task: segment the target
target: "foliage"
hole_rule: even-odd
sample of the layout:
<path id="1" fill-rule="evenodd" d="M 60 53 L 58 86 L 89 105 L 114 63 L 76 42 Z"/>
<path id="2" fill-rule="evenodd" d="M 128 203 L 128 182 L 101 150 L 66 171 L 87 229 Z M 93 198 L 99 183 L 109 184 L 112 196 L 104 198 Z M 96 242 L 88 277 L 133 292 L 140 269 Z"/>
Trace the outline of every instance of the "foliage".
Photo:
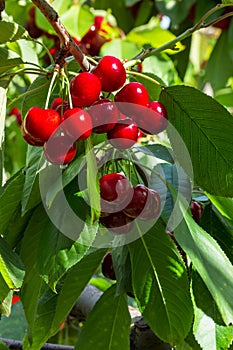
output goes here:
<path id="1" fill-rule="evenodd" d="M 7 1 L 0 26 L 0 178 L 2 185 L 0 196 L 0 312 L 2 316 L 0 323 L 0 336 L 11 337 L 15 328 L 25 350 L 38 350 L 50 339 L 59 342 L 59 335 L 66 329 L 72 329 L 68 322 L 69 314 L 86 285 L 90 282 L 102 288 L 104 292 L 87 319 L 70 338 L 61 340 L 80 349 L 130 349 L 130 319 L 127 294 L 134 295 L 133 305 L 139 310 L 154 333 L 163 341 L 178 349 L 227 350 L 233 341 L 233 303 L 232 299 L 233 277 L 233 145 L 232 137 L 233 123 L 233 49 L 232 45 L 233 21 L 226 18 L 217 24 L 217 18 L 226 14 L 229 6 L 214 7 L 217 3 L 213 0 L 184 0 L 177 2 L 170 0 L 93 0 L 88 3 L 56 0 L 52 4 L 71 35 L 81 42 L 97 15 L 105 17 L 100 38 L 106 37 L 94 58 L 87 52 L 90 61 L 95 64 L 102 55 L 113 55 L 123 60 L 127 69 L 127 82 L 138 81 L 146 86 L 151 100 L 159 100 L 167 108 L 169 124 L 166 132 L 154 136 L 148 135 L 139 140 L 138 144 L 124 152 L 113 151 L 106 146 L 106 135 L 93 134 L 87 141 L 78 141 L 76 159 L 69 166 L 54 167 L 45 160 L 42 147 L 34 147 L 26 144 L 21 135 L 21 130 L 11 112 L 12 107 L 19 108 L 24 119 L 29 107 L 49 107 L 56 96 L 67 99 L 69 80 L 80 71 L 80 65 L 71 57 L 66 57 L 65 65 L 58 75 L 54 75 L 54 57 L 50 56 L 57 51 L 57 37 L 54 30 L 37 8 L 35 14 L 34 29 L 41 31 L 37 38 L 29 31 L 31 1 Z M 98 221 L 100 210 L 98 179 L 104 174 L 116 170 L 123 171 L 133 184 L 140 182 L 157 191 L 161 195 L 162 207 L 160 218 L 154 224 L 136 222 L 137 235 L 133 239 L 104 232 Z M 108 250 L 113 250 L 113 262 L 117 277 L 116 282 L 105 281 L 101 271 L 101 263 Z M 204 209 L 200 222 L 195 221 L 190 210 L 191 201 L 198 201 Z M 20 297 L 21 303 L 12 305 L 12 297 L 16 292 Z M 108 162 L 101 164 L 103 151 L 107 154 Z M 20 311 L 20 328 L 16 315 L 16 310 Z M 231 5 L 232 1 L 223 1 L 223 5 Z M 106 95 L 113 100 L 115 92 Z M 5 349 L 5 345 L 0 342 L 0 348 Z M 200 35 L 199 29 L 206 26 Z"/>

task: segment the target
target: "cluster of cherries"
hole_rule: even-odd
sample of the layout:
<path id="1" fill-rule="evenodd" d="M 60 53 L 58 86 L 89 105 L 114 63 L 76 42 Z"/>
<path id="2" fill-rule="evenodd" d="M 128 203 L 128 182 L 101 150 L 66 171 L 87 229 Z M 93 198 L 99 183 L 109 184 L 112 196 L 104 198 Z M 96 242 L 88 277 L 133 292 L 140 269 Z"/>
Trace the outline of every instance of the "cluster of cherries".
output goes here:
<path id="1" fill-rule="evenodd" d="M 69 163 L 74 159 L 76 152 L 76 142 L 88 138 L 92 132 L 97 133 L 106 133 L 108 141 L 116 148 L 122 150 L 129 148 L 136 143 L 141 132 L 151 134 L 156 134 L 164 130 L 167 126 L 167 113 L 163 104 L 157 101 L 150 102 L 148 92 L 144 85 L 138 82 L 134 82 L 126 83 L 126 71 L 121 61 L 117 58 L 113 56 L 103 56 L 97 65 L 91 72 L 81 72 L 70 80 L 70 92 L 73 106 L 71 109 L 67 101 L 57 98 L 53 100 L 50 108 L 46 109 L 35 107 L 30 108 L 25 117 L 22 123 L 22 134 L 25 140 L 31 145 L 44 147 L 44 153 L 47 160 L 53 164 L 60 165 Z M 116 91 L 113 102 L 107 98 L 103 98 L 103 92 L 111 93 Z"/>
<path id="2" fill-rule="evenodd" d="M 159 194 L 154 190 L 149 188 L 142 184 L 138 184 L 133 187 L 126 176 L 120 173 L 111 173 L 103 176 L 100 179 L 101 214 L 99 220 L 102 225 L 106 227 L 112 232 L 117 234 L 130 232 L 132 230 L 134 223 L 134 219 L 138 218 L 139 219 L 145 221 L 157 218 L 160 212 L 161 206 L 161 202 Z"/>

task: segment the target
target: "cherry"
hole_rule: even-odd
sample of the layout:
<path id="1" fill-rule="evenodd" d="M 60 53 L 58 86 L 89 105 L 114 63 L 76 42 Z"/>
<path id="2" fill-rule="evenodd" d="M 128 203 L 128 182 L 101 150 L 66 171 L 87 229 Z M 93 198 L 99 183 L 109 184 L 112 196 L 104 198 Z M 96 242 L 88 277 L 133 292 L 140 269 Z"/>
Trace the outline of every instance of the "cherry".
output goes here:
<path id="1" fill-rule="evenodd" d="M 126 215 L 123 211 L 119 211 L 119 212 L 112 213 L 108 215 L 106 215 L 100 216 L 99 221 L 102 225 L 106 227 L 111 232 L 115 234 L 126 234 L 130 232 L 133 228 L 134 224 L 131 218 Z"/>
<path id="2" fill-rule="evenodd" d="M 61 165 L 70 163 L 74 158 L 76 154 L 76 144 L 71 142 L 71 141 L 67 136 L 55 135 L 49 139 L 49 141 L 44 144 L 44 154 L 47 160 L 51 163 L 55 165 Z"/>
<path id="3" fill-rule="evenodd" d="M 57 107 L 63 103 L 66 103 L 68 102 L 66 101 L 63 102 L 63 99 L 60 97 L 56 97 L 58 98 L 54 98 L 51 104 L 51 108 L 55 110 L 56 110 Z"/>
<path id="4" fill-rule="evenodd" d="M 69 136 L 76 141 L 84 140 L 90 136 L 92 132 L 92 123 L 91 118 L 87 111 L 84 110 L 80 108 L 74 108 L 72 109 L 68 109 L 63 115 L 62 120 L 62 124 L 61 126 L 63 131 Z"/>
<path id="5" fill-rule="evenodd" d="M 26 23 L 25 27 L 29 33 L 32 38 L 36 39 L 40 37 L 40 36 L 44 34 L 44 31 L 37 26 L 36 23 L 36 8 L 37 7 L 33 6 L 29 9 L 28 15 L 28 19 Z"/>
<path id="6" fill-rule="evenodd" d="M 138 137 L 138 128 L 136 124 L 134 123 L 132 119 L 128 118 L 120 120 L 117 124 L 116 124 L 114 128 L 107 133 L 107 138 L 112 145 L 116 148 L 121 150 L 129 148 L 134 145 L 137 141 Z"/>
<path id="7" fill-rule="evenodd" d="M 30 108 L 26 115 L 24 120 L 24 124 L 25 132 L 35 139 L 38 139 L 44 142 L 48 140 L 52 134 L 56 131 L 60 124 L 60 117 L 58 113 L 54 110 L 52 109 L 45 109 L 37 107 L 33 107 L 31 108 Z"/>
<path id="8" fill-rule="evenodd" d="M 24 125 L 24 122 L 22 122 L 21 128 L 21 132 L 24 139 L 29 145 L 36 146 L 43 146 L 45 142 L 39 139 L 34 138 L 28 133 L 26 133 Z"/>
<path id="9" fill-rule="evenodd" d="M 150 134 L 157 134 L 165 130 L 168 124 L 168 117 L 166 109 L 164 105 L 160 102 L 156 101 L 153 101 L 148 104 L 148 109 L 144 111 L 144 113 L 139 116 L 137 116 L 136 120 L 140 129 L 144 131 L 145 133 Z"/>
<path id="10" fill-rule="evenodd" d="M 16 118 L 17 124 L 20 126 L 22 123 L 22 115 L 19 109 L 15 107 L 13 107 L 10 112 L 10 115 L 14 115 Z"/>
<path id="11" fill-rule="evenodd" d="M 132 82 L 127 84 L 121 89 L 121 90 L 117 92 L 114 99 L 117 104 L 118 108 L 125 114 L 131 116 L 140 115 L 144 109 L 140 108 L 140 106 L 147 107 L 149 102 L 149 95 L 147 90 L 144 85 L 138 82 Z"/>
<path id="12" fill-rule="evenodd" d="M 112 280 L 116 280 L 116 277 L 113 265 L 112 255 L 111 251 L 104 256 L 104 258 L 102 262 L 102 274 L 107 278 L 108 278 Z"/>
<path id="13" fill-rule="evenodd" d="M 157 217 L 160 211 L 160 197 L 156 191 L 149 189 L 144 185 L 140 184 L 137 184 L 133 189 L 133 196 L 131 200 L 125 209 L 123 210 L 126 215 L 134 219 L 134 218 L 138 217 L 142 220 L 149 220 L 153 218 Z"/>
<path id="14" fill-rule="evenodd" d="M 117 90 L 121 88 L 124 84 L 126 80 L 126 72 L 124 67 L 121 61 L 117 58 L 113 56 L 105 56 L 100 59 L 100 60 L 97 66 L 93 69 L 92 73 L 96 75 L 99 79 L 101 83 L 102 89 L 104 91 L 108 92 L 112 92 Z"/>
<path id="15" fill-rule="evenodd" d="M 92 105 L 99 97 L 101 89 L 101 83 L 98 77 L 95 75 L 91 73 L 87 72 L 82 72 L 78 74 L 78 75 L 71 79 L 70 86 L 70 91 L 72 99 L 73 105 L 76 107 L 86 107 Z"/>
<path id="16" fill-rule="evenodd" d="M 126 199 L 128 199 L 129 194 L 131 190 L 131 185 L 129 181 L 125 175 L 118 173 L 110 173 L 112 174 L 107 174 L 101 177 L 99 181 L 100 185 L 100 195 L 103 200 L 110 202 L 120 203 L 125 202 Z"/>
<path id="17" fill-rule="evenodd" d="M 93 127 L 93 132 L 98 133 L 105 133 L 111 130 L 115 125 L 118 119 L 118 116 L 119 112 L 117 108 L 115 103 L 108 99 L 103 99 L 96 102 L 92 105 L 88 111 L 91 116 Z"/>
<path id="18" fill-rule="evenodd" d="M 203 212 L 203 208 L 201 204 L 200 203 L 196 201 L 192 201 L 190 205 L 190 207 L 193 219 L 194 219 L 199 225 L 201 217 Z"/>

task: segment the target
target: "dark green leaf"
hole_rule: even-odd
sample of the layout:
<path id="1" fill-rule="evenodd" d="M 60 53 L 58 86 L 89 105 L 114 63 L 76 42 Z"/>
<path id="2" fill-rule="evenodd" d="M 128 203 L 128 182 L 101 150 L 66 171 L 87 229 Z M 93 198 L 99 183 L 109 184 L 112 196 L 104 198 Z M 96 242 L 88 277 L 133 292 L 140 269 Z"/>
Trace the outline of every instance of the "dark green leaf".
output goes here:
<path id="1" fill-rule="evenodd" d="M 21 287 L 25 272 L 24 271 L 24 267 L 21 260 L 17 254 L 17 253 L 13 252 L 3 238 L 0 237 L 0 272 L 7 285 L 8 285 L 10 289 L 20 288 Z"/>
<path id="2" fill-rule="evenodd" d="M 233 75 L 233 61 L 231 57 L 227 48 L 228 44 L 227 39 L 228 41 L 227 31 L 223 29 L 222 33 L 218 39 L 216 44 L 207 63 L 206 69 L 205 82 L 209 82 L 214 90 L 217 90 L 225 87 L 228 79 L 230 77 Z M 222 67 L 221 69 L 217 69 L 217 67 Z"/>
<path id="3" fill-rule="evenodd" d="M 181 0 L 177 2 L 178 1 L 168 0 L 155 0 L 155 4 L 159 11 L 161 13 L 170 17 L 173 23 L 174 24 L 178 24 L 182 22 L 188 15 L 191 7 L 195 1 L 196 0 Z"/>
<path id="4" fill-rule="evenodd" d="M 131 264 L 129 251 L 128 247 L 123 245 L 112 250 L 112 255 L 113 265 L 117 281 L 117 287 L 116 291 L 117 295 L 124 293 L 129 293 L 127 292 L 133 293 L 132 286 L 132 277 Z"/>
<path id="5" fill-rule="evenodd" d="M 0 350 L 9 350 L 8 346 L 2 341 L 0 339 Z"/>
<path id="6" fill-rule="evenodd" d="M 39 177 L 38 172 L 41 168 L 42 164 L 43 151 L 41 147 L 29 146 L 28 147 L 26 162 L 26 168 L 25 170 L 26 174 L 24 186 L 23 190 L 22 203 L 22 214 L 24 214 L 30 209 L 34 207 L 41 201 L 41 197 L 39 187 Z"/>
<path id="7" fill-rule="evenodd" d="M 174 157 L 173 152 L 171 148 L 168 148 L 160 144 L 148 144 L 150 145 L 142 146 L 136 146 L 135 149 L 145 154 L 164 160 L 169 163 L 174 163 Z"/>
<path id="8" fill-rule="evenodd" d="M 155 334 L 162 340 L 171 344 L 176 344 L 184 340 L 190 329 L 193 315 L 193 311 L 189 288 L 189 284 L 184 263 L 174 243 L 165 231 L 165 228 L 159 220 L 152 229 L 139 239 L 129 246 L 131 258 L 133 291 L 139 307 L 146 321 Z"/>
<path id="9" fill-rule="evenodd" d="M 0 73 L 3 73 L 23 63 L 22 58 L 19 56 L 14 52 L 3 47 L 0 47 Z"/>
<path id="10" fill-rule="evenodd" d="M 0 44 L 16 41 L 20 39 L 29 39 L 28 33 L 27 32 L 24 27 L 19 25 L 16 23 L 4 21 L 2 21 L 4 20 L 0 21 L 0 31 L 1 35 L 0 40 Z"/>
<path id="11" fill-rule="evenodd" d="M 18 173 L 8 180 L 3 189 L 3 191 L 0 196 L 0 231 L 3 235 L 8 225 L 9 224 L 16 213 L 16 212 L 20 210 L 20 205 L 22 194 L 24 183 L 25 176 L 23 175 L 22 171 L 19 171 Z"/>
<path id="12" fill-rule="evenodd" d="M 180 203 L 180 207 L 183 219 L 174 231 L 175 237 L 180 245 L 188 255 L 197 271 L 199 273 L 215 301 L 218 307 L 222 317 L 226 325 L 233 323 L 233 301 L 232 297 L 233 281 L 233 267 L 225 254 L 215 240 L 194 221 L 190 213 L 186 212 L 187 203 Z"/>
<path id="13" fill-rule="evenodd" d="M 130 349 L 129 339 L 130 323 L 131 319 L 129 314 L 127 302 L 125 295 L 115 295 L 116 291 L 116 286 L 114 285 L 105 292 L 97 302 L 87 319 L 87 320 L 81 332 L 75 349 L 92 350 L 94 346 L 96 350 L 108 349 L 115 350 L 123 349 L 126 350 Z"/>
<path id="14" fill-rule="evenodd" d="M 161 100 L 167 108 L 170 122 L 177 130 L 184 142 L 190 154 L 194 172 L 194 179 L 197 185 L 212 194 L 223 196 L 233 196 L 233 146 L 232 137 L 233 119 L 229 112 L 222 106 L 209 96 L 196 89 L 186 86 L 175 86 L 164 89 L 161 95 Z M 168 126 L 168 132 L 173 148 L 174 152 L 181 164 L 185 164 L 184 153 L 182 149 L 183 147 L 177 138 L 177 134 L 173 132 L 172 127 Z"/>
<path id="15" fill-rule="evenodd" d="M 8 317 L 3 316 L 0 323 L 0 331 L 1 337 L 8 339 L 14 339 L 12 340 L 22 341 L 26 332 L 27 326 L 27 325 L 22 304 L 20 301 L 12 305 L 11 315 Z M 1 347 L 1 343 L 0 346 L 0 350 L 4 350 Z M 9 350 L 8 346 L 5 350 Z"/>

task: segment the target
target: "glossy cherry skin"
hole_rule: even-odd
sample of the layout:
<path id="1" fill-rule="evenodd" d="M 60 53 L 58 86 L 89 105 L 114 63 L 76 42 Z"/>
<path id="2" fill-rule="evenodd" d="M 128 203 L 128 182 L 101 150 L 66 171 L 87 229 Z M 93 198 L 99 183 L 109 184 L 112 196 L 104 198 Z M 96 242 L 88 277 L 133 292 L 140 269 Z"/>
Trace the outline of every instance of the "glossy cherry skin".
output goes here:
<path id="1" fill-rule="evenodd" d="M 116 148 L 121 150 L 126 149 L 131 147 L 137 142 L 138 136 L 138 128 L 136 124 L 129 118 L 125 118 L 127 119 L 123 119 L 116 124 L 114 128 L 107 133 L 107 138 L 112 145 Z"/>
<path id="2" fill-rule="evenodd" d="M 192 201 L 190 205 L 190 207 L 193 219 L 194 219 L 199 225 L 201 217 L 203 212 L 203 208 L 201 204 L 200 203 L 196 201 Z"/>
<path id="3" fill-rule="evenodd" d="M 165 107 L 161 102 L 157 101 L 153 101 L 148 104 L 148 109 L 143 112 L 142 114 L 137 116 L 136 120 L 140 129 L 146 133 L 149 134 L 154 135 L 159 133 L 163 131 L 167 128 L 168 122 L 168 116 L 167 111 Z"/>
<path id="4" fill-rule="evenodd" d="M 29 145 L 36 146 L 43 146 L 45 142 L 39 139 L 34 138 L 28 133 L 26 133 L 24 126 L 24 120 L 21 125 L 21 132 L 24 139 Z"/>
<path id="5" fill-rule="evenodd" d="M 116 277 L 113 265 L 112 255 L 111 251 L 104 256 L 104 258 L 102 262 L 102 274 L 107 278 L 108 278 L 112 280 L 116 280 Z"/>
<path id="6" fill-rule="evenodd" d="M 138 217 L 142 220 L 146 221 L 154 218 L 157 217 L 160 211 L 160 197 L 156 191 L 149 189 L 144 185 L 140 184 L 137 184 L 133 189 L 133 196 L 130 202 L 124 210 L 123 210 L 126 215 L 132 218 L 136 218 Z"/>
<path id="7" fill-rule="evenodd" d="M 117 103 L 117 107 L 121 110 L 121 112 L 128 116 L 132 117 L 136 115 L 140 115 L 142 112 L 144 108 L 139 108 L 142 107 L 147 107 L 149 103 L 149 95 L 147 90 L 144 85 L 138 82 L 131 82 L 127 84 L 121 89 L 121 90 L 117 92 L 114 99 Z"/>
<path id="8" fill-rule="evenodd" d="M 51 108 L 57 111 L 60 116 L 62 116 L 63 115 L 65 111 L 69 109 L 69 106 L 67 101 L 62 99 L 63 98 L 58 97 L 53 100 L 51 104 Z"/>
<path id="9" fill-rule="evenodd" d="M 101 83 L 102 89 L 104 91 L 108 92 L 112 92 L 117 90 L 121 88 L 124 84 L 126 80 L 126 72 L 124 67 L 121 61 L 117 58 L 113 56 L 105 56 L 100 59 L 100 60 L 97 66 L 93 69 L 92 73 L 96 75 L 99 79 Z"/>
<path id="10" fill-rule="evenodd" d="M 61 126 L 63 131 L 75 141 L 78 141 L 83 140 L 87 138 L 91 135 L 92 131 L 92 123 L 91 118 L 87 111 L 80 108 L 74 108 L 72 109 L 68 109 L 63 115 L 62 120 L 62 124 Z"/>
<path id="11" fill-rule="evenodd" d="M 70 163 L 74 158 L 76 154 L 76 144 L 71 142 L 71 141 L 67 136 L 55 135 L 49 139 L 49 141 L 44 144 L 44 154 L 47 160 L 51 163 L 55 165 L 64 165 Z"/>
<path id="12" fill-rule="evenodd" d="M 73 105 L 76 107 L 86 107 L 92 105 L 99 97 L 101 89 L 101 83 L 98 77 L 95 75 L 91 73 L 87 72 L 82 72 L 78 74 L 78 75 L 71 79 L 70 86 L 70 91 L 72 99 Z"/>
<path id="13" fill-rule="evenodd" d="M 125 202 L 125 199 L 127 199 L 132 188 L 130 183 L 126 176 L 122 174 L 118 173 L 110 173 L 112 174 L 107 174 L 101 177 L 99 181 L 100 187 L 100 195 L 103 200 L 110 202 L 120 203 Z"/>
<path id="14" fill-rule="evenodd" d="M 127 216 L 123 211 L 119 211 L 111 214 L 110 215 L 106 215 L 100 216 L 99 221 L 102 225 L 106 227 L 111 233 L 118 234 L 126 234 L 130 232 L 133 228 L 134 224 L 133 219 Z"/>
<path id="15" fill-rule="evenodd" d="M 26 133 L 31 135 L 34 139 L 38 139 L 42 141 L 46 142 L 50 137 L 58 128 L 61 122 L 59 114 L 54 110 L 52 109 L 45 109 L 37 107 L 34 107 L 30 108 L 25 117 L 24 121 L 24 125 L 25 131 Z"/>
<path id="16" fill-rule="evenodd" d="M 105 133 L 113 129 L 118 120 L 118 116 L 119 112 L 117 108 L 115 103 L 108 99 L 103 99 L 96 102 L 92 105 L 88 111 L 91 116 L 93 127 L 93 132 L 98 133 Z"/>

